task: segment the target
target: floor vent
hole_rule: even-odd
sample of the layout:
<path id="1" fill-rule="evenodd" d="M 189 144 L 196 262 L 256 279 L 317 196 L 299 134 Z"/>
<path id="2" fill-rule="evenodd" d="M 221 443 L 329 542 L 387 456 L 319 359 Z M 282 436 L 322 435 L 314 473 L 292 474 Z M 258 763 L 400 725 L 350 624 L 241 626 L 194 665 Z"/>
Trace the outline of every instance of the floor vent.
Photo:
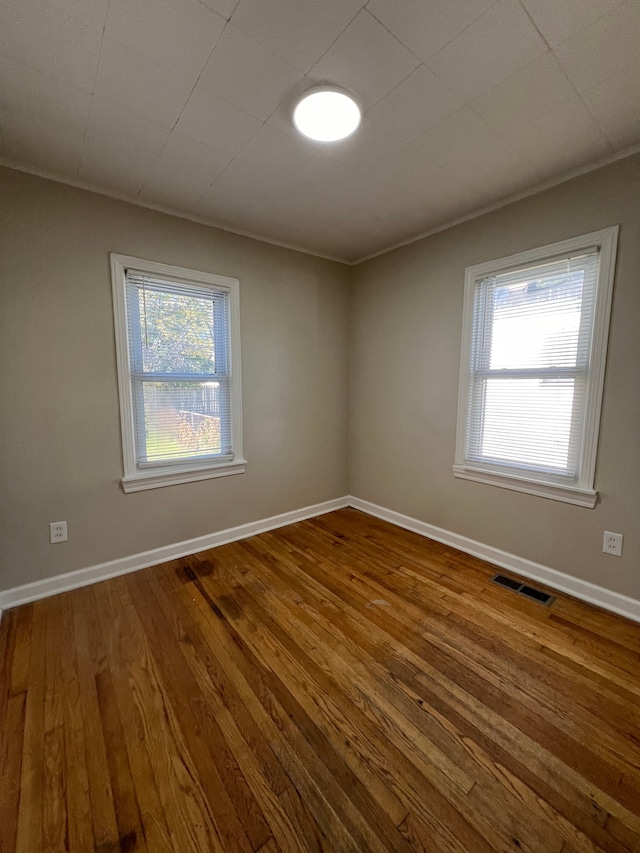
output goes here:
<path id="1" fill-rule="evenodd" d="M 511 590 L 530 599 L 547 606 L 551 605 L 556 598 L 549 594 L 536 589 L 507 576 L 498 573 L 490 579 L 492 582 Z"/>
<path id="2" fill-rule="evenodd" d="M 523 585 L 518 592 L 522 595 L 546 605 L 550 605 L 555 598 L 551 595 L 526 585 Z"/>
<path id="3" fill-rule="evenodd" d="M 513 579 L 503 575 L 497 573 L 491 580 L 495 583 L 510 589 L 514 591 L 519 591 L 523 584 Z"/>

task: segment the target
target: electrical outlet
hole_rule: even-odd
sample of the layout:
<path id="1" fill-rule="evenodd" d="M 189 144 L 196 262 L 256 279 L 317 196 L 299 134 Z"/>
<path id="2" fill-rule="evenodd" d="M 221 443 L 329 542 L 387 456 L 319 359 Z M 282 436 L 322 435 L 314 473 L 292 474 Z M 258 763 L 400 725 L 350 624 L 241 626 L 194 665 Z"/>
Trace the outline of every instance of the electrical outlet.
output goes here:
<path id="1" fill-rule="evenodd" d="M 61 542 L 67 541 L 67 522 L 65 521 L 50 523 L 50 543 L 55 544 Z"/>
<path id="2" fill-rule="evenodd" d="M 623 536 L 622 534 L 604 531 L 603 550 L 604 552 L 610 554 L 621 557 L 622 553 Z"/>

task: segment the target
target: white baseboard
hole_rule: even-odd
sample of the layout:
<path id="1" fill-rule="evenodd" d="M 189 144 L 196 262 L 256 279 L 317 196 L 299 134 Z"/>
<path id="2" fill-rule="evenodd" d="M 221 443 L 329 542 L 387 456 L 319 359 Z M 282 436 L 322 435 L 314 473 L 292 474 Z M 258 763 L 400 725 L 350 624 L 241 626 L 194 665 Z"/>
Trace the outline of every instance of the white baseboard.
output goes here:
<path id="1" fill-rule="evenodd" d="M 181 542 L 27 584 L 0 592 L 0 617 L 6 609 L 209 549 L 349 506 L 487 561 L 549 587 L 633 620 L 640 623 L 640 601 L 495 548 L 353 496 L 339 498 Z"/>
<path id="2" fill-rule="evenodd" d="M 623 595 L 548 567 L 509 553 L 482 543 L 355 497 L 349 497 L 349 505 L 364 512 L 492 563 L 501 568 L 507 569 L 526 578 L 537 581 L 549 587 L 640 623 L 640 601 Z"/>
<path id="3" fill-rule="evenodd" d="M 342 497 L 214 533 L 70 572 L 30 583 L 0 592 L 0 618 L 3 610 L 145 568 L 212 548 L 349 506 L 349 497 Z"/>

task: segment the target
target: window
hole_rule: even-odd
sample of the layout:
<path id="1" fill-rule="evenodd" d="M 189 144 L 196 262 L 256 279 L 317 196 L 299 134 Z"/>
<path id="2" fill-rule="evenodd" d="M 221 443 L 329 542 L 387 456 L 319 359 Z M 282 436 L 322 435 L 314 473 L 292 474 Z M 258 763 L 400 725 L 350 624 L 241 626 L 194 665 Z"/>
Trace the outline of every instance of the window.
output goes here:
<path id="1" fill-rule="evenodd" d="M 455 476 L 591 507 L 595 506 L 594 476 L 618 226 L 598 232 L 466 269 Z"/>
<path id="2" fill-rule="evenodd" d="M 242 456 L 239 316 L 239 284 L 237 280 L 113 254 L 111 258 L 124 463 L 123 489 L 128 492 L 244 472 L 246 464 Z"/>

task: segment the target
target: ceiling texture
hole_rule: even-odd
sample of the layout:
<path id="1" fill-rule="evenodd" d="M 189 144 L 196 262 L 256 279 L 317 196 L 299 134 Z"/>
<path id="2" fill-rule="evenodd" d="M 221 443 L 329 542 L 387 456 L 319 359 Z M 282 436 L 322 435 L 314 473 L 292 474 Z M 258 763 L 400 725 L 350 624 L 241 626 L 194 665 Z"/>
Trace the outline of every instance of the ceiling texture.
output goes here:
<path id="1" fill-rule="evenodd" d="M 2 162 L 314 253 L 353 262 L 634 148 L 640 141 L 640 0 L 251 0 L 2 0 L 0 15 L 0 155 Z M 335 83 L 355 93 L 365 111 L 359 131 L 346 141 L 321 145 L 298 137 L 290 121 L 292 101 L 303 90 L 319 83 Z"/>

